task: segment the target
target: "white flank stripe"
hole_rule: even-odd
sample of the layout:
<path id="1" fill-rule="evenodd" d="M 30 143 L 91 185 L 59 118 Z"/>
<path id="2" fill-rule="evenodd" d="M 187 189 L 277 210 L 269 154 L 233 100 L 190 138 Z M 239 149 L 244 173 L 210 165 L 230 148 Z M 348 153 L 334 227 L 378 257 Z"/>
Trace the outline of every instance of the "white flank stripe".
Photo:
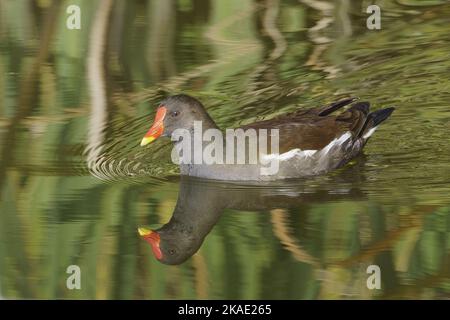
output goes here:
<path id="1" fill-rule="evenodd" d="M 316 154 L 317 150 L 302 150 L 298 148 L 287 151 L 284 153 L 278 155 L 272 154 L 263 155 L 263 159 L 267 161 L 269 160 L 276 159 L 281 161 L 285 161 L 291 159 L 295 157 L 304 158 L 311 157 Z M 338 146 L 342 144 L 352 137 L 350 132 L 346 132 L 340 137 L 333 140 L 326 146 L 321 150 L 322 154 L 328 153 L 334 146 Z M 370 129 L 372 130 L 376 128 Z"/>
<path id="2" fill-rule="evenodd" d="M 301 149 L 297 148 L 278 155 L 274 154 L 270 154 L 266 155 L 263 156 L 264 160 L 269 160 L 276 159 L 281 161 L 285 161 L 295 157 L 310 157 L 316 153 L 318 151 L 314 150 L 306 150 L 302 151 Z"/>
<path id="3" fill-rule="evenodd" d="M 329 152 L 333 146 L 334 147 L 336 145 L 340 145 L 347 141 L 350 137 L 351 139 L 351 133 L 349 132 L 347 132 L 340 137 L 331 141 L 328 145 L 323 148 L 321 152 L 325 154 Z"/>

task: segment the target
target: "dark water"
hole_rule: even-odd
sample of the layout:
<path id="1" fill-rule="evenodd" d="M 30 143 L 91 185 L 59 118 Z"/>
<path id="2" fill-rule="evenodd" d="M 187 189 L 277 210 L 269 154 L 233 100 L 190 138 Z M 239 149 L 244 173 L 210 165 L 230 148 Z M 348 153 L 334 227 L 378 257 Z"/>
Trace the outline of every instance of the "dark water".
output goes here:
<path id="1" fill-rule="evenodd" d="M 168 298 L 381 299 L 399 298 L 438 299 L 450 297 L 450 177 L 449 173 L 450 71 L 450 6 L 448 1 L 381 1 L 381 30 L 366 29 L 366 1 L 245 1 L 239 0 L 69 1 L 82 9 L 82 30 L 67 30 L 65 1 L 0 1 L 0 174 L 1 192 L 0 215 L 0 298 L 77 298 L 164 299 Z M 170 143 L 161 140 L 146 148 L 139 148 L 140 140 L 152 121 L 155 108 L 164 95 L 182 92 L 198 97 L 222 129 L 352 96 L 371 101 L 374 108 L 397 106 L 394 115 L 378 129 L 360 157 L 346 167 L 322 177 L 253 186 L 179 178 L 177 167 L 170 162 Z M 150 246 L 138 237 L 137 227 L 161 228 L 175 215 L 171 223 L 180 223 L 195 231 L 175 233 L 172 240 L 185 263 L 169 266 L 154 260 Z M 66 289 L 67 266 L 78 265 L 81 269 L 81 290 Z M 380 266 L 381 289 L 369 290 L 366 285 L 368 265 Z"/>

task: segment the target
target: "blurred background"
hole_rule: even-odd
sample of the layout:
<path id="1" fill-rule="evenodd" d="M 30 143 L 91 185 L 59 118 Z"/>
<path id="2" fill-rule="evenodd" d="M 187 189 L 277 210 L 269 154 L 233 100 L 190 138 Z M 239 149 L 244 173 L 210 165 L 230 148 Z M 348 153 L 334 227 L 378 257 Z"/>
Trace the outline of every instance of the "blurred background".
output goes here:
<path id="1" fill-rule="evenodd" d="M 450 1 L 438 0 L 318 1 L 310 0 L 162 0 L 142 1 L 106 0 L 62 1 L 40 0 L 0 0 L 0 298 L 84 299 L 231 299 L 441 299 L 450 297 L 450 190 L 448 129 L 450 124 L 450 37 Z M 154 259 L 149 246 L 137 236 L 137 226 L 159 227 L 169 221 L 177 201 L 180 184 L 177 167 L 170 162 L 170 143 L 162 140 L 145 149 L 138 145 L 152 121 L 155 108 L 164 96 L 184 92 L 200 99 L 221 128 L 229 128 L 302 108 L 327 104 L 344 97 L 355 96 L 371 101 L 373 108 L 397 106 L 394 115 L 375 133 L 361 157 L 339 172 L 314 179 L 270 186 L 258 191 L 269 204 L 246 210 L 230 208 L 229 188 L 251 195 L 254 191 L 242 186 L 208 187 L 223 206 L 199 251 L 180 266 L 165 266 Z M 80 265 L 82 290 L 66 289 L 67 266 Z M 368 30 L 366 7 L 376 3 L 381 9 L 381 30 Z M 368 290 L 366 267 L 373 264 L 381 267 L 381 290 Z M 75 4 L 81 8 L 81 30 L 66 28 L 67 6 Z M 288 200 L 278 207 L 272 198 Z M 189 198 L 182 201 L 203 201 L 207 198 Z"/>

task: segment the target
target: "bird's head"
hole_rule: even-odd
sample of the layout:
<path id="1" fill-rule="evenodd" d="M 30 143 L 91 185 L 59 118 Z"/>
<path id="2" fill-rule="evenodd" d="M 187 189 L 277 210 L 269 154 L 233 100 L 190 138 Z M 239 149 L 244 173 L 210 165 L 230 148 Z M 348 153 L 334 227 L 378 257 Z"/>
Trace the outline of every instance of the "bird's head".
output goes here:
<path id="1" fill-rule="evenodd" d="M 161 136 L 171 137 L 174 130 L 179 129 L 184 129 L 191 130 L 194 126 L 194 121 L 212 121 L 201 103 L 196 99 L 187 95 L 182 94 L 169 97 L 161 102 L 157 109 L 154 121 L 151 127 L 141 141 L 141 146 L 144 146 L 154 141 Z"/>
<path id="2" fill-rule="evenodd" d="M 141 227 L 138 230 L 140 236 L 150 244 L 155 258 L 162 263 L 172 265 L 177 265 L 182 263 L 194 254 L 199 248 L 202 242 L 197 240 L 196 236 L 188 235 L 184 232 L 180 232 L 175 230 L 161 230 L 156 231 Z"/>

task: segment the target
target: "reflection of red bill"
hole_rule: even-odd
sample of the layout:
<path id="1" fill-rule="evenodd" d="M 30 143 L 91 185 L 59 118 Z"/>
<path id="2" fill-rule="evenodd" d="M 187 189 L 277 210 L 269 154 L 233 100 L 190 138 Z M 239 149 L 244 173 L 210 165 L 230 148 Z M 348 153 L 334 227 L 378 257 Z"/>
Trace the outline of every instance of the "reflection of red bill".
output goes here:
<path id="1" fill-rule="evenodd" d="M 164 130 L 164 125 L 163 123 L 167 110 L 164 106 L 160 106 L 157 110 L 154 122 L 153 124 L 142 140 L 140 146 L 144 146 L 152 142 L 162 135 Z"/>
<path id="2" fill-rule="evenodd" d="M 149 229 L 143 228 L 138 228 L 138 231 L 141 237 L 149 243 L 150 243 L 153 252 L 155 256 L 158 260 L 162 259 L 163 255 L 160 249 L 160 235 L 155 231 Z"/>

